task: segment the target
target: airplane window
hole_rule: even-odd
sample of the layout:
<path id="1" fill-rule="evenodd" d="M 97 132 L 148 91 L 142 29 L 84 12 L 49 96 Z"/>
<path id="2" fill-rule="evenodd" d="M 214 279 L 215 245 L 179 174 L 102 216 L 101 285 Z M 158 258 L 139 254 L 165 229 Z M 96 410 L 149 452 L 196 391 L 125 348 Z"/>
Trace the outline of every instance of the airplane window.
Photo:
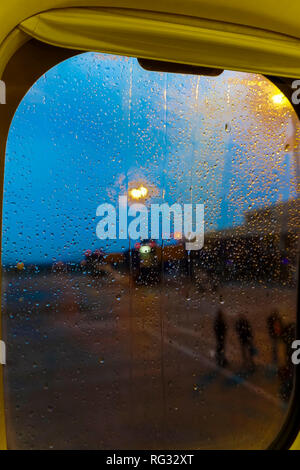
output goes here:
<path id="1" fill-rule="evenodd" d="M 96 53 L 84 53 L 59 64 L 39 79 L 22 100 L 12 122 L 7 143 L 5 169 L 2 250 L 2 320 L 7 352 L 4 374 L 8 447 L 14 449 L 261 449 L 270 445 L 283 425 L 292 396 L 294 373 L 292 343 L 296 336 L 299 205 L 297 189 L 300 129 L 298 117 L 286 97 L 265 76 L 228 71 L 214 77 L 145 71 L 136 59 Z"/>

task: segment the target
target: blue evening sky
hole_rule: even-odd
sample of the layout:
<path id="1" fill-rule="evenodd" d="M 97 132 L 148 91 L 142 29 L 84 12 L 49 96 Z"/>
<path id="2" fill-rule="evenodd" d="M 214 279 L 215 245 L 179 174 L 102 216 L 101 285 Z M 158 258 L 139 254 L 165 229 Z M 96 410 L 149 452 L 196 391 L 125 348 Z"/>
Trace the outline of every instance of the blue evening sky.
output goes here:
<path id="1" fill-rule="evenodd" d="M 57 260 L 79 261 L 85 249 L 101 247 L 110 252 L 128 248 L 128 241 L 99 241 L 96 236 L 96 207 L 103 202 L 117 203 L 118 196 L 126 193 L 129 186 L 143 182 L 151 189 L 151 202 L 162 202 L 163 194 L 165 202 L 205 203 L 206 231 L 231 227 L 243 223 L 243 215 L 247 210 L 270 205 L 295 197 L 293 146 L 294 127 L 291 108 L 287 105 L 276 108 L 270 97 L 279 91 L 261 76 L 226 71 L 218 77 L 203 77 L 147 72 L 140 67 L 135 59 L 92 53 L 86 53 L 67 60 L 50 70 L 34 84 L 22 101 L 13 119 L 7 143 L 3 223 L 2 264 L 16 263 L 19 259 L 27 263 L 42 263 Z"/>

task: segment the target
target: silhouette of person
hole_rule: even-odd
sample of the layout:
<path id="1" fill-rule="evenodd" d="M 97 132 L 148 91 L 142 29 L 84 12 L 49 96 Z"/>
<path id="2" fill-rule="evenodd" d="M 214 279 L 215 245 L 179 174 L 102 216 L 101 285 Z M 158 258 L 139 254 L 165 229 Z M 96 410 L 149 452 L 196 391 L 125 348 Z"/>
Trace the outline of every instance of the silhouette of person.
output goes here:
<path id="1" fill-rule="evenodd" d="M 253 341 L 253 335 L 251 326 L 249 322 L 245 316 L 240 315 L 237 320 L 235 325 L 236 331 L 238 335 L 242 353 L 243 365 L 246 370 L 250 372 L 254 372 L 255 368 L 255 364 L 253 359 L 255 352 Z"/>
<path id="2" fill-rule="evenodd" d="M 278 344 L 282 334 L 283 328 L 282 321 L 279 314 L 277 310 L 275 310 L 268 316 L 267 320 L 267 324 L 269 335 L 271 340 L 272 348 L 272 364 L 277 367 L 278 365 Z"/>
<path id="3" fill-rule="evenodd" d="M 227 330 L 227 326 L 225 318 L 223 313 L 221 309 L 219 309 L 216 314 L 216 317 L 214 323 L 214 329 L 216 340 L 216 362 L 218 366 L 222 367 L 226 367 L 228 363 L 225 354 L 225 342 Z"/>

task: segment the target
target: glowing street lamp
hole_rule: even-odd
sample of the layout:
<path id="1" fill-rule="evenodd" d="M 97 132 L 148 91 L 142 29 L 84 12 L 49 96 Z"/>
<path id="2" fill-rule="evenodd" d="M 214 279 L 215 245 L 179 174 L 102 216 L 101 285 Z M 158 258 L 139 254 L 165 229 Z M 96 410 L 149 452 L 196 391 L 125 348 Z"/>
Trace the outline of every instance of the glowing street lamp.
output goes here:
<path id="1" fill-rule="evenodd" d="M 148 194 L 148 189 L 146 187 L 142 186 L 140 186 L 139 190 L 141 194 L 141 195 L 144 199 Z"/>
<path id="2" fill-rule="evenodd" d="M 273 95 L 272 98 L 273 103 L 277 105 L 281 105 L 285 103 L 286 99 L 286 98 L 283 93 L 280 93 Z"/>
<path id="3" fill-rule="evenodd" d="M 144 186 L 142 185 L 138 188 L 134 188 L 130 190 L 129 191 L 129 196 L 132 198 L 130 199 L 139 200 L 143 198 L 146 198 L 148 194 L 148 189 Z"/>

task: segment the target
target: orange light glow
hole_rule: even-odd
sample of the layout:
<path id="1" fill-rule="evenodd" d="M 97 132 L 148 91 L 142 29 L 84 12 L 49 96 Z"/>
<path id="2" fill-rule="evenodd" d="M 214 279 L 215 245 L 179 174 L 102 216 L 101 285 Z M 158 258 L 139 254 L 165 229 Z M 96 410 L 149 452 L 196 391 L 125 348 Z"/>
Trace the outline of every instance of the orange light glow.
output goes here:
<path id="1" fill-rule="evenodd" d="M 138 188 L 134 188 L 129 191 L 129 196 L 133 199 L 138 200 L 142 198 L 145 198 L 148 194 L 148 189 L 142 185 Z"/>
<path id="2" fill-rule="evenodd" d="M 272 96 L 272 101 L 273 99 L 274 104 L 279 104 L 277 105 L 284 104 L 286 100 L 286 99 L 283 93 L 280 93 L 276 94 Z"/>

